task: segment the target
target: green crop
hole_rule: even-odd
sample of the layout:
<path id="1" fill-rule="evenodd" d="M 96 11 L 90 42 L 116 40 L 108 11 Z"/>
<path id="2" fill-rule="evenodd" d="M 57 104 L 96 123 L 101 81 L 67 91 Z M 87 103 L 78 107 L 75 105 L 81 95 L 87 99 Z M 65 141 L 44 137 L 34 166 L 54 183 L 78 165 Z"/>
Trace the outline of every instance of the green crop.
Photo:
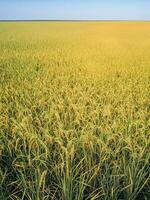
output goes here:
<path id="1" fill-rule="evenodd" d="M 1 22 L 0 27 L 0 199 L 5 200 L 9 199 L 14 200 L 146 200 L 150 199 L 150 22 L 11 22 L 7 23 Z"/>

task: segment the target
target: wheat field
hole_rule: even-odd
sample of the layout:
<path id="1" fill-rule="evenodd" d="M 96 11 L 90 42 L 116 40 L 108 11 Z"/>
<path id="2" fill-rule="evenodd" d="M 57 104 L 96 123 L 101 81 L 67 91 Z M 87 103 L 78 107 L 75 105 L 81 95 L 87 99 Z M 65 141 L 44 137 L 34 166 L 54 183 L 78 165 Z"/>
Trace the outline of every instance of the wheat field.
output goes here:
<path id="1" fill-rule="evenodd" d="M 0 29 L 0 200 L 7 200 L 124 200 L 150 200 L 150 194 L 150 22 L 0 22 Z"/>

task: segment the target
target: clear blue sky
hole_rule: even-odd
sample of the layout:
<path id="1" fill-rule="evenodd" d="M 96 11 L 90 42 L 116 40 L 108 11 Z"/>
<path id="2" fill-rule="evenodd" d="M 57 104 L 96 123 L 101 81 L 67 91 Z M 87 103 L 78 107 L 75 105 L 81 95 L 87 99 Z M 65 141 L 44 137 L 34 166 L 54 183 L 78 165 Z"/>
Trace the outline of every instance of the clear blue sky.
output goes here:
<path id="1" fill-rule="evenodd" d="M 106 19 L 106 20 L 110 19 L 115 20 L 113 19 L 119 20 L 123 19 L 124 20 L 128 19 L 129 20 L 150 20 L 150 0 L 0 0 L 0 20 L 23 20 L 28 19 L 26 20 L 49 19 L 53 20 L 56 19 L 66 19 L 64 20 L 71 19 L 73 20 L 78 19 L 98 19 L 102 20 Z"/>

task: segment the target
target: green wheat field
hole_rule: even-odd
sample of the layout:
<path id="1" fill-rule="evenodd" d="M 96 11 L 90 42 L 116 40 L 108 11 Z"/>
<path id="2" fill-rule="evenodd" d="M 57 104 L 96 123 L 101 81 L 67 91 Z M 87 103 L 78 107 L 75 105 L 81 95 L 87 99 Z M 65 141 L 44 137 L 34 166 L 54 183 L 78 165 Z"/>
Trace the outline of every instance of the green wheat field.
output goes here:
<path id="1" fill-rule="evenodd" d="M 0 200 L 128 200 L 150 200 L 150 22 L 0 22 Z"/>

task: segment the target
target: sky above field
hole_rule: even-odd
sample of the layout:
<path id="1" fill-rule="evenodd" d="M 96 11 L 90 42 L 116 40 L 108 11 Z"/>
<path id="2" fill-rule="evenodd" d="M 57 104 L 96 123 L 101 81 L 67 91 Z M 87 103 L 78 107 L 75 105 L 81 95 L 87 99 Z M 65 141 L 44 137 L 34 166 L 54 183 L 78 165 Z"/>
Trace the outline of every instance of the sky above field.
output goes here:
<path id="1" fill-rule="evenodd" d="M 0 20 L 39 20 L 37 19 L 46 20 L 85 20 L 150 20 L 150 0 L 0 0 Z"/>

